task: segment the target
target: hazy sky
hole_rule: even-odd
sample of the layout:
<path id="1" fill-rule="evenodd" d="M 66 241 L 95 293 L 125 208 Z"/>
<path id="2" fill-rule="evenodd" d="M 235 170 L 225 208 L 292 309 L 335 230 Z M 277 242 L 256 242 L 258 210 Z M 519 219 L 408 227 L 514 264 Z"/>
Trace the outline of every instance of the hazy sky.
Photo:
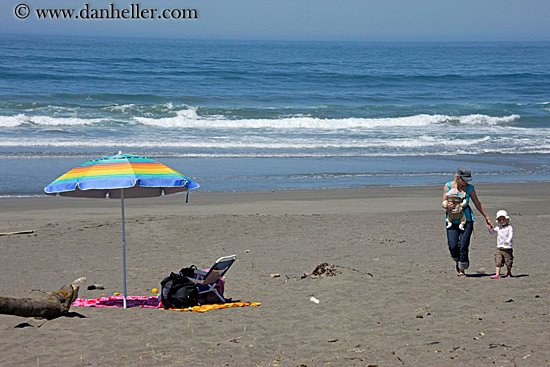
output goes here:
<path id="1" fill-rule="evenodd" d="M 419 40 L 440 41 L 550 41 L 550 0 L 325 0 L 98 0 L 2 0 L 0 6 L 0 33 L 13 33 L 133 36 L 223 39 L 338 40 L 361 41 L 415 41 Z M 75 14 L 90 15 L 93 9 L 110 8 L 111 4 L 121 12 L 125 9 L 129 12 L 138 5 L 143 9 L 157 8 L 154 19 L 140 20 L 118 19 L 38 19 L 36 9 L 58 8 L 75 9 Z M 197 9 L 198 19 L 159 19 L 160 12 L 165 9 Z M 90 12 L 81 12 L 88 2 Z M 23 20 L 16 18 L 16 8 L 20 17 L 29 16 Z M 184 14 L 178 10 L 173 15 Z"/>

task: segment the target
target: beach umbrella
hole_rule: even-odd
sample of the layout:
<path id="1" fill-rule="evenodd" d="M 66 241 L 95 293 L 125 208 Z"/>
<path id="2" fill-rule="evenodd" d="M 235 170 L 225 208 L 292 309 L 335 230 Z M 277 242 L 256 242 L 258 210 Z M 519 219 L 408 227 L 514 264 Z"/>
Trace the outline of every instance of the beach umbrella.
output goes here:
<path id="1" fill-rule="evenodd" d="M 127 291 L 126 286 L 126 258 L 125 221 L 124 198 L 139 198 L 152 197 L 186 191 L 188 196 L 190 190 L 198 188 L 198 184 L 167 166 L 147 157 L 120 153 L 84 163 L 69 171 L 44 188 L 45 194 L 73 197 L 98 198 L 112 198 L 121 199 L 122 226 L 123 275 L 124 291 L 124 308 L 126 308 Z"/>

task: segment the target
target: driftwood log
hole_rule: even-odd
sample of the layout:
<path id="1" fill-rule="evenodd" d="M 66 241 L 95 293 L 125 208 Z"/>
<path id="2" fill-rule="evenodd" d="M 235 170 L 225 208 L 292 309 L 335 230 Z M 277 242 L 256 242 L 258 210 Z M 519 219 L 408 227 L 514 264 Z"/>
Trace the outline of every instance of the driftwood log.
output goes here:
<path id="1" fill-rule="evenodd" d="M 21 230 L 23 231 L 9 232 L 2 232 L 1 231 L 0 236 L 11 235 L 26 234 L 30 234 L 36 232 L 33 230 Z"/>
<path id="2" fill-rule="evenodd" d="M 51 293 L 44 299 L 38 299 L 24 298 L 20 299 L 7 297 L 0 297 L 0 313 L 24 317 L 34 317 L 50 319 L 66 315 L 69 311 L 71 305 L 76 299 L 78 295 L 79 285 L 70 284 L 69 286 L 65 286 L 58 291 Z"/>

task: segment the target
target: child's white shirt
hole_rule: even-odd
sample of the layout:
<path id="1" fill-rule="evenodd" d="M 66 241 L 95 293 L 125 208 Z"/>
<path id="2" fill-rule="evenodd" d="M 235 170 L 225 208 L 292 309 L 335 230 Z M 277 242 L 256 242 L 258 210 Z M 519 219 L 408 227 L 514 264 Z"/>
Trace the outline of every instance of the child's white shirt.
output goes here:
<path id="1" fill-rule="evenodd" d="M 497 233 L 497 248 L 512 249 L 513 227 L 509 224 L 505 226 L 499 225 L 493 229 L 492 227 L 488 229 L 491 234 Z M 505 243 L 508 242 L 508 244 Z"/>

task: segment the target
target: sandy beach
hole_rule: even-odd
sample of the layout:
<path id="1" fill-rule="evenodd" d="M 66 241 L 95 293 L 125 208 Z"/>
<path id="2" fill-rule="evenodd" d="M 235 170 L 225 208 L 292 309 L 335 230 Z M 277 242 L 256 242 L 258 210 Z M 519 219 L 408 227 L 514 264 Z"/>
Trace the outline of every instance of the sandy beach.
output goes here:
<path id="1" fill-rule="evenodd" d="M 48 321 L 0 314 L 0 366 L 427 366 L 550 366 L 549 279 L 548 275 L 550 183 L 474 184 L 480 199 L 491 216 L 499 209 L 508 209 L 514 229 L 514 278 L 493 280 L 496 238 L 488 233 L 482 221 L 477 220 L 470 250 L 469 278 L 459 279 L 447 250 L 441 196 L 443 186 L 403 187 L 371 187 L 358 189 L 223 193 L 193 192 L 187 205 L 184 195 L 126 200 L 127 277 L 129 296 L 149 296 L 167 274 L 187 266 L 209 267 L 219 256 L 237 254 L 237 261 L 226 275 L 225 295 L 237 301 L 261 302 L 261 306 L 223 309 L 200 313 L 140 308 L 106 308 L 72 307 L 69 316 Z M 79 298 L 95 298 L 122 291 L 120 201 L 47 197 L 43 198 L 0 198 L 0 232 L 34 230 L 34 234 L 0 235 L 1 295 L 5 297 L 37 297 L 55 291 L 81 277 L 88 278 L 79 293 Z M 302 277 L 323 262 L 335 265 L 340 273 L 332 277 Z M 104 290 L 87 290 L 89 284 L 104 284 Z"/>

